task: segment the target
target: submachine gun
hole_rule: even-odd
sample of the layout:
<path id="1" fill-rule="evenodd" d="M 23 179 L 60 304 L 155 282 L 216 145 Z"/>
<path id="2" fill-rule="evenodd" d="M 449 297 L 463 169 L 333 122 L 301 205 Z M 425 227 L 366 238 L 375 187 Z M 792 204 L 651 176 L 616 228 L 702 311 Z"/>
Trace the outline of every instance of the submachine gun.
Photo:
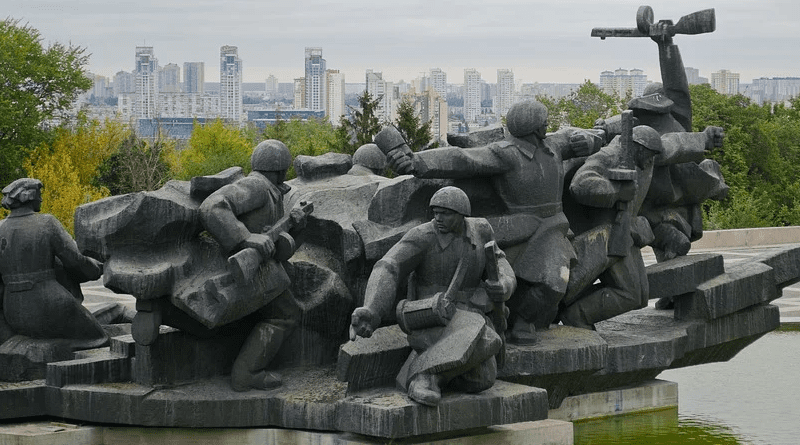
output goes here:
<path id="1" fill-rule="evenodd" d="M 636 15 L 636 28 L 592 28 L 591 37 L 599 37 L 603 39 L 610 37 L 671 37 L 677 34 L 683 34 L 690 35 L 715 32 L 716 24 L 714 8 L 699 11 L 682 17 L 675 24 L 670 20 L 661 20 L 655 24 L 653 11 L 650 6 L 640 6 Z"/>

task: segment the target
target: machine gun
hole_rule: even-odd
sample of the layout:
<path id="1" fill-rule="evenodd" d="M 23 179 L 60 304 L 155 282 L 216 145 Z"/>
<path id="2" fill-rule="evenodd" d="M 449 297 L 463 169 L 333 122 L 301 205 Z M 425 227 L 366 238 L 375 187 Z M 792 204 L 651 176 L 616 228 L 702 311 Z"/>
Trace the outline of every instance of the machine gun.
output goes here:
<path id="1" fill-rule="evenodd" d="M 632 135 L 633 123 L 633 115 L 631 110 L 627 110 L 622 113 L 622 131 L 620 138 L 622 157 L 619 168 L 609 169 L 609 173 L 611 181 L 632 182 L 636 180 L 636 172 L 634 160 L 634 151 Z M 632 217 L 629 207 L 629 201 L 618 201 L 616 205 L 616 217 L 609 236 L 608 247 L 608 255 L 620 258 L 627 256 L 633 243 L 630 234 L 630 221 Z"/>
<path id="2" fill-rule="evenodd" d="M 591 37 L 599 37 L 603 39 L 610 37 L 671 37 L 677 34 L 685 34 L 690 35 L 714 32 L 716 27 L 715 12 L 713 8 L 700 11 L 681 17 L 675 25 L 671 20 L 664 20 L 654 23 L 654 15 L 651 6 L 639 6 L 636 17 L 637 28 L 592 28 Z"/>

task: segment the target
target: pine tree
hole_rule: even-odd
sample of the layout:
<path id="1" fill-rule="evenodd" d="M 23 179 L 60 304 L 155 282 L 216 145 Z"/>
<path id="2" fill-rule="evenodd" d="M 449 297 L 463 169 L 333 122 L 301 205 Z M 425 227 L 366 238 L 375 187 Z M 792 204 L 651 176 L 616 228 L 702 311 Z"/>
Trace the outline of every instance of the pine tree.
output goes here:
<path id="1" fill-rule="evenodd" d="M 431 141 L 431 122 L 421 123 L 419 117 L 416 112 L 414 105 L 408 97 L 404 97 L 398 108 L 398 117 L 395 123 L 397 128 L 403 136 L 412 151 L 419 151 L 427 148 Z"/>

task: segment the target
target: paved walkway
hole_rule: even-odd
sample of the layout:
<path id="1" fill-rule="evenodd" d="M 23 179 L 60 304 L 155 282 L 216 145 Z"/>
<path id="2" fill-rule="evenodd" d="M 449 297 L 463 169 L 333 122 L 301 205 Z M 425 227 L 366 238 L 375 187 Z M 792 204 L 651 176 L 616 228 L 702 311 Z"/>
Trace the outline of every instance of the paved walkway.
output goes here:
<path id="1" fill-rule="evenodd" d="M 799 246 L 799 244 L 766 245 L 749 247 L 730 247 L 694 249 L 689 253 L 719 253 L 723 255 L 725 266 L 752 258 L 765 252 Z M 104 287 L 101 280 L 85 283 L 82 287 L 85 298 L 84 305 L 91 310 L 94 306 L 108 302 L 119 302 L 133 309 L 135 308 L 135 299 L 129 295 L 116 294 Z M 786 323 L 800 324 L 800 283 L 783 288 L 783 296 L 771 303 L 780 308 L 781 322 Z M 649 265 L 656 262 L 654 255 L 650 249 L 643 250 L 645 263 Z M 655 304 L 655 300 L 651 300 L 651 305 Z"/>

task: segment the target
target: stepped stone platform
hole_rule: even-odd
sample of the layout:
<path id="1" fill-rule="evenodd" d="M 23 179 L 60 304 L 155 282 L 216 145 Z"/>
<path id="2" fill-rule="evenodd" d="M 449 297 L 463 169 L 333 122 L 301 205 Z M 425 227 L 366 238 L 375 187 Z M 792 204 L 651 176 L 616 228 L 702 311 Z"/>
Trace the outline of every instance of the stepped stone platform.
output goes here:
<path id="1" fill-rule="evenodd" d="M 780 324 L 779 309 L 769 303 L 781 295 L 781 288 L 799 278 L 798 247 L 782 250 L 725 268 L 717 255 L 693 255 L 647 267 L 651 286 L 675 301 L 675 310 L 659 310 L 649 306 L 597 324 L 595 331 L 556 325 L 540 333 L 539 342 L 529 346 L 509 345 L 505 364 L 494 387 L 477 395 L 444 392 L 442 403 L 434 408 L 418 405 L 392 386 L 396 371 L 387 365 L 409 350 L 404 334 L 395 326 L 380 328 L 372 338 L 344 344 L 337 362 L 324 366 L 283 368 L 284 386 L 268 391 L 233 392 L 225 366 L 211 371 L 197 364 L 227 348 L 238 350 L 236 335 L 225 341 L 195 338 L 175 329 L 162 327 L 158 342 L 151 346 L 136 345 L 124 326 L 111 328 L 115 334 L 109 347 L 78 352 L 70 359 L 48 363 L 40 379 L 0 383 L 0 419 L 7 420 L 46 416 L 88 423 L 171 428 L 277 428 L 308 431 L 336 431 L 368 438 L 401 439 L 506 424 L 516 424 L 547 419 L 549 409 L 558 409 L 565 398 L 617 388 L 646 385 L 665 369 L 728 360 L 739 351 Z M 136 363 L 152 362 L 146 370 Z M 169 359 L 180 351 L 181 360 Z M 681 285 L 667 286 L 678 279 Z M 369 370 L 382 369 L 378 375 Z"/>

